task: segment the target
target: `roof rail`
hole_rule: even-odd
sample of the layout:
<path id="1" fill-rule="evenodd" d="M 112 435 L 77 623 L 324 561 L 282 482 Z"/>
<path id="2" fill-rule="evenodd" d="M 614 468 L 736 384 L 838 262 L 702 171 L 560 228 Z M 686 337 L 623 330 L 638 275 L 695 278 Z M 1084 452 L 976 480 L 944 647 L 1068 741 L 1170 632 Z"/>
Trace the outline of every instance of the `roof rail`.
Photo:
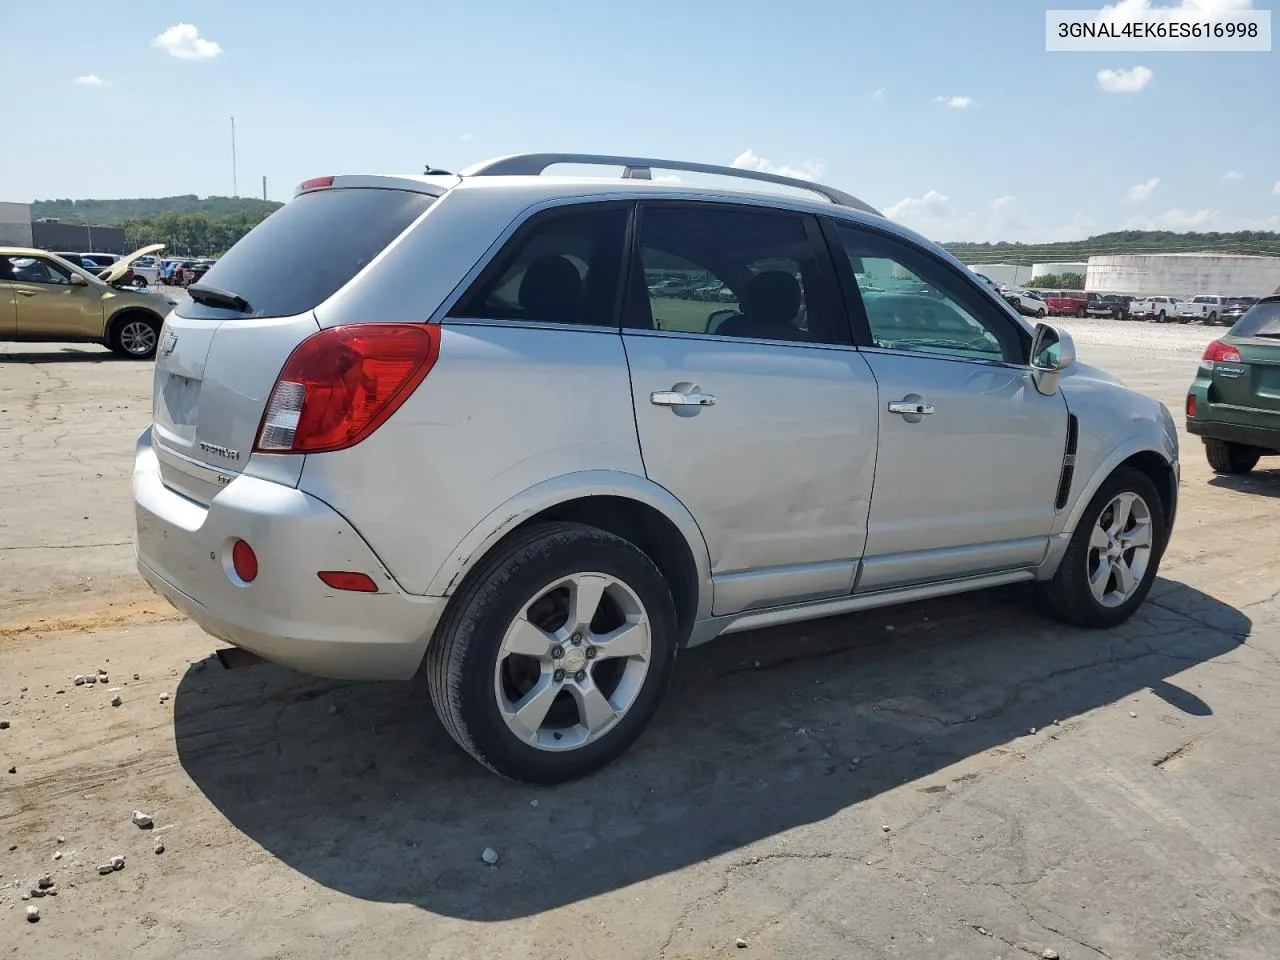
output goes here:
<path id="1" fill-rule="evenodd" d="M 541 175 L 549 166 L 560 164 L 575 164 L 620 166 L 624 168 L 623 178 L 651 180 L 651 168 L 719 175 L 761 181 L 804 190 L 821 195 L 833 203 L 879 216 L 880 212 L 856 197 L 835 188 L 812 181 L 754 170 L 700 163 L 635 157 L 583 154 L 538 153 L 512 155 L 483 161 L 460 171 L 462 176 Z"/>

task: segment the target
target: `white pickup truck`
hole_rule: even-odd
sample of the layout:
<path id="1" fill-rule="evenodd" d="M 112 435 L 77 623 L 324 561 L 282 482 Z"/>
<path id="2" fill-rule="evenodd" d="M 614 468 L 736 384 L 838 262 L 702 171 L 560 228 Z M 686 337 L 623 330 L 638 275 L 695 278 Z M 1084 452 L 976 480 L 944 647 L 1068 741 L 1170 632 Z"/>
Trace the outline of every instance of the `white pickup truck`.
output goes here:
<path id="1" fill-rule="evenodd" d="M 1177 318 L 1177 309 L 1180 303 L 1178 298 L 1163 296 L 1152 296 L 1134 300 L 1130 306 L 1130 316 L 1136 320 L 1145 320 L 1151 322 L 1166 322 Z"/>
<path id="2" fill-rule="evenodd" d="M 1189 301 L 1180 302 L 1177 307 L 1177 317 L 1179 322 L 1186 323 L 1199 320 L 1208 325 L 1216 325 L 1224 310 L 1230 305 L 1230 298 L 1210 295 L 1197 295 Z"/>

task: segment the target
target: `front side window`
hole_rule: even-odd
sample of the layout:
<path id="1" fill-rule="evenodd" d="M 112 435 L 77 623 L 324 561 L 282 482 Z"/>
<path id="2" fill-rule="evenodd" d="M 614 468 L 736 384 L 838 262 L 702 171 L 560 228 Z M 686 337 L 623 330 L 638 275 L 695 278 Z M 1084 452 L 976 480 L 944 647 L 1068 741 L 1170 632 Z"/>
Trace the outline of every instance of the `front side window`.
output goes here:
<path id="1" fill-rule="evenodd" d="M 554 210 L 536 216 L 513 236 L 506 247 L 450 312 L 450 317 L 594 325 L 615 325 L 627 216 L 625 206 L 597 206 Z"/>
<path id="2" fill-rule="evenodd" d="M 943 355 L 961 359 L 1024 362 L 1024 345 L 1013 324 L 955 273 L 927 253 L 898 240 L 848 224 L 838 224 L 835 232 L 852 270 L 869 325 L 872 345 L 887 349 Z"/>
<path id="3" fill-rule="evenodd" d="M 830 342 L 830 330 L 820 304 L 818 258 L 802 216 L 700 204 L 696 205 L 653 205 L 642 209 L 637 239 L 639 277 L 632 280 L 628 326 L 665 331 L 741 338 L 804 342 Z"/>
<path id="4" fill-rule="evenodd" d="M 52 262 L 41 258 L 9 256 L 2 261 L 7 268 L 7 275 L 0 277 L 14 282 L 59 285 L 70 285 L 70 274 Z"/>

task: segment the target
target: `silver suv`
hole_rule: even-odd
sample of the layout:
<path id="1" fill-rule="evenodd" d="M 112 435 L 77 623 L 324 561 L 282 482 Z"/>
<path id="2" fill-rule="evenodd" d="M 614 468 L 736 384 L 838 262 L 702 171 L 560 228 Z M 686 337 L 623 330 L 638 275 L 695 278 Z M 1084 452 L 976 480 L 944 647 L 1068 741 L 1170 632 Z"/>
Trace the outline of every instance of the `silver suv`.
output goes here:
<path id="1" fill-rule="evenodd" d="M 1175 425 L 1164 406 L 1075 361 L 1071 337 L 1047 325 L 1031 326 L 953 257 L 838 189 L 763 173 L 638 158 L 530 154 L 482 163 L 459 175 L 322 177 L 302 184 L 295 199 L 256 228 L 213 267 L 164 323 L 155 369 L 153 425 L 139 439 L 133 483 L 139 571 L 161 593 L 212 635 L 267 659 L 331 678 L 397 679 L 424 672 L 434 706 L 454 739 L 480 762 L 508 777 L 548 783 L 583 775 L 622 754 L 654 714 L 681 649 L 729 633 L 1027 580 L 1049 613 L 1081 627 L 1111 627 L 1133 614 L 1151 587 L 1173 521 L 1179 481 Z M 651 168 L 735 177 L 745 191 L 651 180 Z M 541 177 L 559 162 L 624 167 L 623 179 Z M 789 197 L 760 181 L 817 197 Z"/>

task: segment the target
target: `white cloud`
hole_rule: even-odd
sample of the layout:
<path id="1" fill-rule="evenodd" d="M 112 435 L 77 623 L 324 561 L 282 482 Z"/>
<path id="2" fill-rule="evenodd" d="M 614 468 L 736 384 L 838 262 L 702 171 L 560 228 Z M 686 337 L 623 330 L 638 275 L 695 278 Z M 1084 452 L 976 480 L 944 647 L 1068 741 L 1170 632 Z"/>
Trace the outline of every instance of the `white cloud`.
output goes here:
<path id="1" fill-rule="evenodd" d="M 1128 200 L 1131 202 L 1140 202 L 1145 200 L 1153 193 L 1160 183 L 1160 178 L 1156 177 L 1148 180 L 1142 183 L 1136 184 L 1130 187 L 1127 193 Z"/>
<path id="2" fill-rule="evenodd" d="M 1118 93 L 1132 93 L 1140 91 L 1150 84 L 1154 76 L 1153 71 L 1144 66 L 1136 66 L 1130 69 L 1113 70 L 1109 69 L 1100 70 L 1096 76 L 1098 87 L 1105 92 Z"/>
<path id="3" fill-rule="evenodd" d="M 1221 179 L 1224 181 L 1238 181 L 1244 179 L 1244 174 L 1240 172 L 1232 170 L 1224 172 Z"/>
<path id="4" fill-rule="evenodd" d="M 939 191 L 930 189 L 922 197 L 908 197 L 886 207 L 883 212 L 888 218 L 912 225 L 927 219 L 937 219 L 955 216 L 955 209 L 948 197 Z"/>
<path id="5" fill-rule="evenodd" d="M 740 169 L 747 169 L 807 180 L 814 180 L 821 176 L 825 168 L 824 162 L 816 159 L 805 160 L 794 166 L 783 164 L 774 164 L 767 159 L 759 156 L 752 149 L 747 149 L 733 159 L 731 166 Z"/>
<path id="6" fill-rule="evenodd" d="M 210 59 L 221 55 L 222 49 L 218 43 L 201 37 L 196 26 L 188 23 L 179 23 L 170 27 L 152 40 L 152 46 L 164 50 L 176 58 L 188 60 Z"/>
<path id="7" fill-rule="evenodd" d="M 1273 189 L 1273 193 L 1277 196 L 1280 196 L 1280 182 L 1278 180 Z"/>
<path id="8" fill-rule="evenodd" d="M 1184 231 L 1207 228 L 1217 219 L 1218 213 L 1214 210 L 1204 209 L 1189 211 L 1178 208 L 1174 208 L 1154 217 L 1133 217 L 1125 225 L 1126 229 Z"/>
<path id="9" fill-rule="evenodd" d="M 886 88 L 882 87 L 878 87 L 868 95 L 872 99 L 880 99 L 886 94 Z"/>
<path id="10" fill-rule="evenodd" d="M 80 85 L 98 88 L 108 87 L 112 84 L 93 74 L 88 74 L 74 78 L 75 82 Z"/>
<path id="11" fill-rule="evenodd" d="M 459 136 L 459 141 L 470 141 L 474 135 L 470 131 Z"/>
<path id="12" fill-rule="evenodd" d="M 959 109 L 967 109 L 975 104 L 970 97 L 964 96 L 939 96 L 935 98 L 935 102 L 944 104 L 950 108 Z"/>
<path id="13" fill-rule="evenodd" d="M 991 206 L 992 211 L 998 213 L 1012 213 L 1016 207 L 1017 199 L 1013 196 L 1001 196 L 992 201 Z"/>

